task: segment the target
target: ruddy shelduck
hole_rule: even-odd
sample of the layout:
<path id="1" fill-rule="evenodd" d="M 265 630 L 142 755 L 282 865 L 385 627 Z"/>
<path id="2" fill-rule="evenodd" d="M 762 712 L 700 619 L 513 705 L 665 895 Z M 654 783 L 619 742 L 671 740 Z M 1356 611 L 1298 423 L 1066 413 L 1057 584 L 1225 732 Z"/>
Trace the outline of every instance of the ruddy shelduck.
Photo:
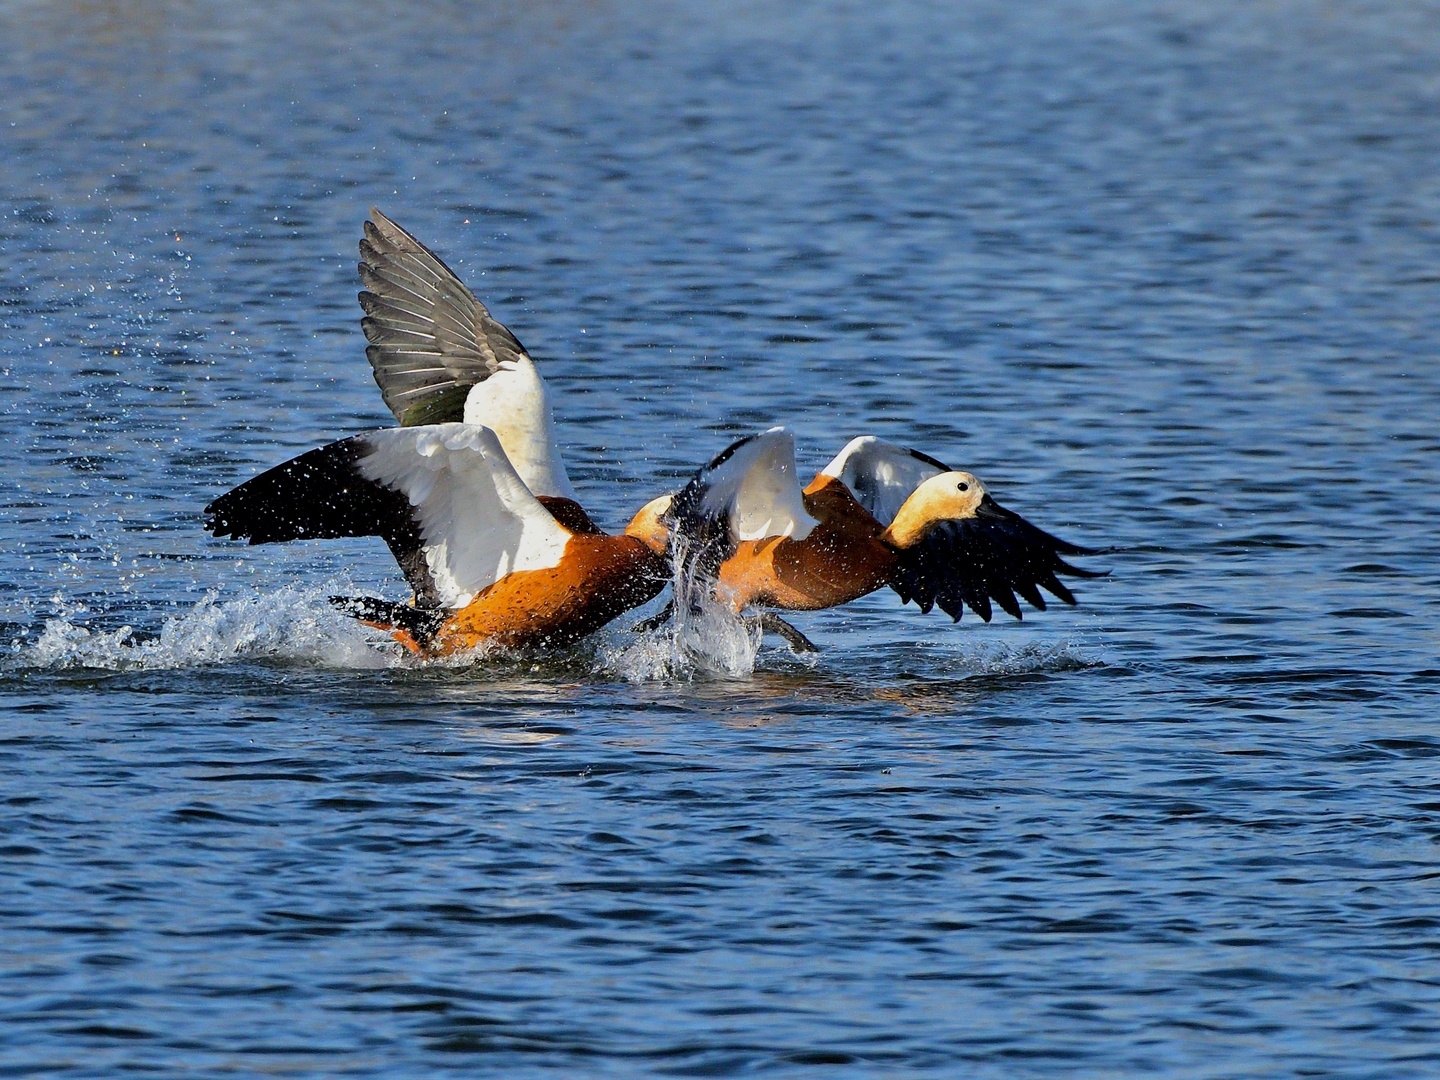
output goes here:
<path id="1" fill-rule="evenodd" d="M 853 439 L 803 490 L 798 482 L 793 435 L 779 427 L 735 442 L 703 468 L 674 499 L 663 519 L 680 557 L 691 604 L 708 593 L 738 613 L 751 606 L 798 610 L 829 609 L 887 586 L 928 613 L 936 605 L 958 622 L 966 605 L 988 623 L 992 600 L 1017 619 L 1022 615 L 1016 594 L 1043 611 L 1042 588 L 1070 605 L 1077 601 L 1056 575 L 1104 576 L 1069 565 L 1059 556 L 1094 554 L 1041 530 L 995 502 L 979 479 L 916 451 L 867 436 Z"/>
<path id="2" fill-rule="evenodd" d="M 426 655 L 444 655 L 489 642 L 513 647 L 566 645 L 594 631 L 620 614 L 655 597 L 671 579 L 671 562 L 642 539 L 652 528 L 646 510 L 636 517 L 635 534 L 607 535 L 588 522 L 553 510 L 555 500 L 537 498 L 524 483 L 492 430 L 479 425 L 448 423 L 373 431 L 321 447 L 252 478 L 207 506 L 207 527 L 216 535 L 262 543 L 314 538 L 382 536 L 416 594 L 412 605 L 363 598 L 336 598 L 336 603 L 368 624 L 385 629 L 410 650 Z"/>
<path id="3" fill-rule="evenodd" d="M 415 594 L 409 605 L 368 598 L 333 598 L 336 604 L 369 624 L 388 630 L 408 648 L 428 656 L 450 653 L 490 641 L 507 646 L 568 645 L 659 593 L 672 576 L 659 515 L 669 504 L 661 499 L 642 509 L 624 535 L 605 535 L 579 504 L 558 451 L 547 387 L 525 349 L 434 253 L 374 209 L 359 248 L 367 354 L 384 401 L 402 425 L 332 442 L 255 477 L 206 506 L 207 526 L 214 534 L 263 543 L 313 538 L 379 536 L 385 540 Z"/>

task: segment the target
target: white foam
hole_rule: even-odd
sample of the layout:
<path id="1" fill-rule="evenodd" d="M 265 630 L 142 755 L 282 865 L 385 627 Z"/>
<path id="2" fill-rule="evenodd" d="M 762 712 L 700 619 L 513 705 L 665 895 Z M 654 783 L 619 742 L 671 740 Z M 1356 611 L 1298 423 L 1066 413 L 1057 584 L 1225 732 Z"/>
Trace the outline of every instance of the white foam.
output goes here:
<path id="1" fill-rule="evenodd" d="M 758 626 L 749 625 L 718 605 L 707 605 L 702 611 L 675 618 L 665 627 L 610 644 L 602 644 L 597 651 L 599 670 L 635 682 L 682 680 L 698 677 L 745 678 L 753 674 L 761 636 Z"/>
<path id="2" fill-rule="evenodd" d="M 1056 641 L 1034 641 L 1019 645 L 972 639 L 951 641 L 933 641 L 905 646 L 903 665 L 908 674 L 941 679 L 967 678 L 1075 671 L 1104 665 L 1104 661 L 1091 653 L 1079 639 Z"/>
<path id="3" fill-rule="evenodd" d="M 35 643 L 19 647 L 16 658 L 21 665 L 48 669 L 161 670 L 208 665 L 244 659 L 267 659 L 341 668 L 383 668 L 403 662 L 399 646 L 330 607 L 327 600 L 335 588 L 289 589 L 220 602 L 211 593 L 185 614 L 167 619 L 156 637 L 137 639 L 129 625 L 108 632 L 95 630 L 75 621 L 83 609 L 72 609 L 48 620 Z"/>
<path id="4" fill-rule="evenodd" d="M 484 644 L 451 656 L 421 661 L 382 632 L 368 628 L 329 606 L 328 596 L 352 590 L 349 583 L 332 581 L 314 589 L 288 588 L 221 601 L 212 593 L 183 614 L 166 619 L 157 636 L 137 636 L 129 625 L 106 631 L 88 626 L 89 612 L 54 597 L 59 614 L 45 621 L 43 632 L 31 642 L 18 644 L 5 666 L 46 669 L 171 670 L 257 659 L 341 669 L 369 669 L 429 667 L 460 668 L 515 659 L 513 651 Z M 638 683 L 715 678 L 744 680 L 753 674 L 761 657 L 761 632 L 755 620 L 738 618 L 725 606 L 709 600 L 695 612 L 686 607 L 662 629 L 636 634 L 629 631 L 623 618 L 579 648 L 589 653 L 593 674 Z M 1028 643 L 1017 648 L 990 642 L 941 640 L 904 646 L 906 667 L 918 665 L 930 677 L 948 678 L 1074 670 L 1099 663 L 1077 641 Z M 567 649 L 554 657 L 561 665 L 573 665 L 579 657 Z M 785 665 L 817 662 L 814 656 L 794 657 L 785 651 Z"/>

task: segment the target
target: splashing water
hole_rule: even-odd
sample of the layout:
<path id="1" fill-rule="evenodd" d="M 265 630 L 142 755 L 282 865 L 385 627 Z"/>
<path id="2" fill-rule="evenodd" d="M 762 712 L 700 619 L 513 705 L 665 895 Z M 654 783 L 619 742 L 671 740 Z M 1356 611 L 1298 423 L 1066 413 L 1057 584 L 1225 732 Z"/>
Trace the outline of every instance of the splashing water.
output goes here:
<path id="1" fill-rule="evenodd" d="M 710 675 L 731 678 L 745 678 L 753 673 L 762 635 L 759 625 L 738 615 L 713 596 L 716 566 L 712 558 L 716 550 L 698 542 L 692 544 L 678 533 L 673 536 L 671 549 L 673 614 L 664 628 L 630 645 L 601 651 L 601 659 L 606 668 L 636 682 Z"/>
<path id="2" fill-rule="evenodd" d="M 1029 643 L 1019 646 L 989 642 L 967 642 L 940 650 L 926 659 L 927 674 L 939 678 L 956 675 L 965 676 L 1003 676 L 1074 671 L 1107 666 L 1102 659 L 1090 654 L 1079 639 Z"/>
<path id="3" fill-rule="evenodd" d="M 626 635 L 631 639 L 599 647 L 597 671 L 615 674 L 631 682 L 645 682 L 711 676 L 741 679 L 753 674 L 761 640 L 760 628 L 733 614 L 722 605 L 710 601 L 694 611 L 685 605 L 676 605 L 676 613 L 664 628 L 639 635 Z"/>
<path id="4" fill-rule="evenodd" d="M 513 651 L 485 645 L 446 657 L 421 659 L 404 650 L 383 632 L 366 627 L 329 606 L 328 596 L 347 587 L 332 581 L 314 588 L 287 588 L 221 602 L 211 593 L 184 614 L 167 619 L 155 636 L 138 636 L 130 625 L 103 632 L 86 625 L 83 606 L 62 607 L 33 642 L 16 648 L 5 667 L 38 669 L 169 670 L 250 660 L 265 660 L 340 669 L 443 668 L 465 669 L 486 662 L 504 663 L 518 658 Z M 593 675 L 638 683 L 711 678 L 746 679 L 754 673 L 761 660 L 762 631 L 754 620 L 737 616 L 724 605 L 711 600 L 683 610 L 664 627 L 638 635 L 617 624 L 572 650 L 541 656 L 519 653 L 526 663 L 588 664 Z M 933 679 L 1073 670 L 1101 664 L 1074 641 L 1019 647 L 955 642 L 924 649 L 927 675 Z M 788 663 L 819 664 L 815 654 L 796 655 L 781 649 Z"/>
<path id="5" fill-rule="evenodd" d="M 402 661 L 397 647 L 391 648 L 373 632 L 329 607 L 327 600 L 334 588 L 289 589 L 218 603 L 211 593 L 184 615 L 167 619 L 156 637 L 137 639 L 129 625 L 108 632 L 94 630 L 75 621 L 75 609 L 48 620 L 37 641 L 19 650 L 16 658 L 21 666 L 52 669 L 81 668 L 108 670 L 164 670 L 247 659 L 281 660 L 341 668 L 384 668 Z"/>
<path id="6" fill-rule="evenodd" d="M 485 661 L 512 659 L 511 651 L 482 645 L 455 655 L 424 659 L 413 656 L 382 632 L 369 628 L 331 607 L 327 598 L 346 587 L 332 582 L 312 588 L 287 588 L 221 602 L 211 593 L 182 615 L 166 619 L 156 636 L 138 635 L 130 625 L 102 631 L 85 624 L 85 607 L 60 605 L 60 614 L 46 620 L 42 631 L 32 643 L 18 647 L 7 666 L 32 669 L 169 670 L 248 660 L 269 660 L 343 669 L 379 669 L 401 667 L 442 667 L 463 669 Z M 639 635 L 623 631 L 601 636 L 594 646 L 594 672 L 637 682 L 687 679 L 700 674 L 742 679 L 754 671 L 760 632 L 716 604 L 659 630 Z M 575 658 L 569 651 L 555 659 Z"/>
<path id="7" fill-rule="evenodd" d="M 760 629 L 731 612 L 725 605 L 708 600 L 697 606 L 677 605 L 671 632 L 672 650 L 701 671 L 736 678 L 746 677 L 753 672 L 761 638 Z"/>

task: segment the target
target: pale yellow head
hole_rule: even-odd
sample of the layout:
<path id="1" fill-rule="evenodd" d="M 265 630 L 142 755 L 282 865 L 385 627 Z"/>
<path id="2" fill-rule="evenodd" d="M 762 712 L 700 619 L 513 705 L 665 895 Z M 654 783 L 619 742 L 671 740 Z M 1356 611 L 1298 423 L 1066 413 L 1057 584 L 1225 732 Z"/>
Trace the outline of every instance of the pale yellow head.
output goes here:
<path id="1" fill-rule="evenodd" d="M 891 524 L 881 539 L 894 547 L 907 548 L 919 543 L 940 522 L 974 517 L 986 493 L 984 486 L 973 474 L 966 472 L 946 472 L 927 479 L 915 489 L 900 508 Z"/>
<path id="2" fill-rule="evenodd" d="M 666 555 L 669 548 L 669 531 L 662 519 L 671 506 L 672 495 L 663 495 L 649 502 L 637 513 L 625 530 L 626 535 L 638 538 L 657 554 Z"/>

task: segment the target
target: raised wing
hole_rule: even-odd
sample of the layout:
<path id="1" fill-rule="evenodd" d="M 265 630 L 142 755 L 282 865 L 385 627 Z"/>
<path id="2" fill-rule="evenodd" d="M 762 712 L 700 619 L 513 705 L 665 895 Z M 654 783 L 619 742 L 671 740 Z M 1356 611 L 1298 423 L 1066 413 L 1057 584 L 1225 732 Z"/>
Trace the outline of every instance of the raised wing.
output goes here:
<path id="1" fill-rule="evenodd" d="M 781 535 L 803 540 L 818 523 L 805 509 L 796 469 L 793 434 L 781 426 L 736 441 L 697 472 L 696 476 L 674 497 L 666 518 L 678 543 L 684 582 L 712 577 L 739 542 Z"/>
<path id="2" fill-rule="evenodd" d="M 385 538 L 416 594 L 418 604 L 454 609 L 465 606 L 482 590 L 512 572 L 557 566 L 571 534 L 529 491 L 511 465 L 493 432 L 480 426 L 450 423 L 420 428 L 382 430 L 344 440 L 310 452 L 254 478 L 206 506 L 207 526 L 214 534 L 263 543 L 296 539 L 375 535 Z"/>
<path id="3" fill-rule="evenodd" d="M 496 373 L 501 362 L 528 356 L 521 344 L 434 253 L 373 207 L 360 244 L 359 274 L 365 289 L 358 297 L 365 314 L 361 325 L 369 343 L 367 354 L 385 403 L 404 427 L 462 420 L 468 390 Z"/>
<path id="4" fill-rule="evenodd" d="M 1056 576 L 1101 577 L 1107 572 L 1086 571 L 1068 564 L 1060 556 L 1098 553 L 1069 543 L 1041 530 L 998 504 L 986 493 L 972 517 L 940 522 L 915 546 L 900 550 L 891 585 L 905 603 L 914 600 L 926 614 L 936 605 L 958 622 L 966 605 L 987 622 L 992 618 L 991 600 L 1017 619 L 1023 617 L 1016 593 L 1040 611 L 1047 606 L 1039 590 L 1043 588 L 1071 606 L 1076 598 Z"/>
<path id="5" fill-rule="evenodd" d="M 793 434 L 783 427 L 774 427 L 764 432 L 738 440 L 704 466 L 675 499 L 670 512 L 680 524 L 699 519 L 725 523 L 728 534 L 734 541 L 763 539 L 774 535 L 803 539 L 817 523 L 805 509 L 796 467 Z"/>
<path id="6" fill-rule="evenodd" d="M 861 505 L 885 527 L 891 523 L 900 507 L 921 483 L 933 476 L 950 471 L 948 466 L 922 453 L 870 436 L 862 436 L 851 440 L 822 471 L 820 475 L 834 477 L 842 481 Z"/>

